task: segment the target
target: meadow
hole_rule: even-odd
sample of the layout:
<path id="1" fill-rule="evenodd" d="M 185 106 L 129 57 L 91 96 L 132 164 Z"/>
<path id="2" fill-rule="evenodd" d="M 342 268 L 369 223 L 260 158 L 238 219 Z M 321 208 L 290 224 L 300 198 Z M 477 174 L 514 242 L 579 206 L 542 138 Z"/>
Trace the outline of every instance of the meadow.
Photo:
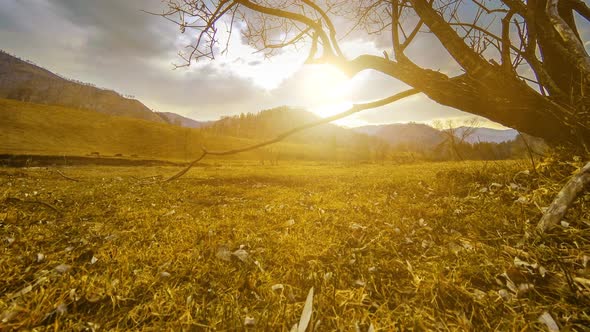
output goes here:
<path id="1" fill-rule="evenodd" d="M 92 166 L 0 169 L 0 330 L 99 330 L 288 331 L 299 322 L 309 289 L 314 288 L 313 309 L 308 331 L 475 330 L 587 330 L 590 325 L 590 208 L 590 194 L 579 198 L 561 226 L 540 237 L 533 230 L 543 211 L 576 165 L 538 165 L 536 173 L 526 161 L 387 164 L 292 162 L 272 166 L 249 162 L 207 160 L 181 178 L 170 182 L 161 181 L 179 171 L 179 167 L 118 167 Z M 56 169 L 78 182 L 57 174 Z"/>
<path id="2" fill-rule="evenodd" d="M 65 159 L 72 156 L 87 156 L 95 152 L 104 157 L 112 157 L 120 155 L 124 158 L 165 160 L 175 162 L 186 162 L 200 154 L 202 146 L 212 150 L 224 150 L 253 144 L 269 137 L 247 138 L 217 134 L 192 128 L 183 127 L 122 116 L 115 116 L 87 110 L 24 102 L 0 98 L 0 154 L 12 155 L 59 156 Z M 227 159 L 270 160 L 279 156 L 283 160 L 296 160 L 351 159 L 359 159 L 354 146 L 347 144 L 337 147 L 323 139 L 317 139 L 311 142 L 293 141 L 280 142 L 267 149 L 259 149 L 236 155 L 223 157 Z"/>

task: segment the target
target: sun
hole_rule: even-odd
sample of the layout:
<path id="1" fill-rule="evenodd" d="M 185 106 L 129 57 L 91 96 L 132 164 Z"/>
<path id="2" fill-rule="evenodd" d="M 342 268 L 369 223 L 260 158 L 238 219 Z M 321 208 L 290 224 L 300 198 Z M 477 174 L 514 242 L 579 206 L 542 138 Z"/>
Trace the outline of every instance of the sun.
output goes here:
<path id="1" fill-rule="evenodd" d="M 311 97 L 321 97 L 325 95 L 333 94 L 335 88 L 347 81 L 347 77 L 343 73 L 333 66 L 329 65 L 306 65 L 304 69 L 305 71 L 305 82 L 306 92 Z"/>
<path id="2" fill-rule="evenodd" d="M 309 110 L 315 114 L 323 118 L 331 116 L 345 111 L 349 109 L 353 104 L 349 102 L 344 101 L 339 103 L 335 102 L 322 104 L 312 106 Z"/>
<path id="3" fill-rule="evenodd" d="M 324 117 L 331 116 L 344 110 L 350 106 L 348 98 L 350 90 L 350 79 L 335 67 L 330 65 L 306 65 L 304 69 L 303 94 L 305 101 L 309 106 L 310 110 L 319 116 Z"/>

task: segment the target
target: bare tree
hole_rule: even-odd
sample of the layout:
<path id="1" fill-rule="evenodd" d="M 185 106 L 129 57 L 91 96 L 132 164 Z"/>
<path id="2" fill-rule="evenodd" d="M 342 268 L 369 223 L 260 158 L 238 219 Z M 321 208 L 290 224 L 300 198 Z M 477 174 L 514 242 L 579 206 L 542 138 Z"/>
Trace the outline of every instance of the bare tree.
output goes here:
<path id="1" fill-rule="evenodd" d="M 282 49 L 308 43 L 307 63 L 332 63 L 351 76 L 366 70 L 375 70 L 400 80 L 438 103 L 489 119 L 534 136 L 541 137 L 552 144 L 566 145 L 586 151 L 590 138 L 590 59 L 579 34 L 574 15 L 579 13 L 581 25 L 590 22 L 590 9 L 583 0 L 434 0 L 362 0 L 354 1 L 332 0 L 167 0 L 167 8 L 162 16 L 179 25 L 181 32 L 193 29 L 196 33 L 194 41 L 182 55 L 187 64 L 201 58 L 212 58 L 228 49 L 230 42 L 218 43 L 219 29 L 227 28 L 230 34 L 237 29 L 250 44 L 270 56 Z M 416 64 L 406 54 L 406 50 L 414 41 L 429 36 L 435 37 L 457 65 L 462 69 L 462 73 L 454 77 Z M 346 56 L 340 47 L 343 38 L 350 34 L 363 38 L 389 38 L 390 42 L 381 56 L 365 54 L 351 59 Z"/>
<path id="2" fill-rule="evenodd" d="M 590 141 L 590 57 L 580 36 L 578 24 L 590 24 L 590 7 L 582 0 L 320 0 L 166 0 L 167 10 L 160 15 L 179 26 L 182 33 L 189 29 L 197 32 L 187 52 L 181 54 L 187 65 L 201 58 L 212 58 L 228 49 L 230 38 L 220 45 L 218 33 L 220 26 L 225 26 L 230 35 L 237 29 L 252 46 L 270 56 L 284 48 L 308 45 L 307 63 L 330 63 L 352 76 L 367 70 L 375 70 L 407 84 L 411 89 L 371 103 L 359 104 L 336 116 L 332 120 L 366 109 L 383 105 L 417 93 L 422 93 L 437 103 L 489 119 L 527 134 L 545 139 L 550 145 L 562 145 L 588 154 Z M 461 70 L 460 74 L 453 76 L 416 64 L 405 52 L 416 40 L 433 36 Z M 366 54 L 350 58 L 342 51 L 340 44 L 347 35 L 368 39 L 387 37 L 390 41 L 382 56 Z M 271 144 L 297 131 L 317 125 L 310 123 L 280 135 L 271 140 L 239 149 L 215 152 L 206 150 L 184 170 L 168 180 L 173 180 L 183 175 L 196 163 L 207 155 L 233 154 Z M 553 205 L 564 212 L 588 181 L 576 181 L 585 184 L 568 191 L 572 199 L 556 199 Z M 541 222 L 539 229 L 544 230 L 555 222 Z M 586 166 L 581 174 L 588 174 Z"/>
<path id="3" fill-rule="evenodd" d="M 439 144 L 439 147 L 448 146 L 458 160 L 464 160 L 464 158 L 460 151 L 461 146 L 472 136 L 479 125 L 480 121 L 476 118 L 472 118 L 467 120 L 463 121 L 462 126 L 458 126 L 453 120 L 448 120 L 444 123 L 439 120 L 434 121 L 433 126 L 441 132 L 446 138 Z"/>

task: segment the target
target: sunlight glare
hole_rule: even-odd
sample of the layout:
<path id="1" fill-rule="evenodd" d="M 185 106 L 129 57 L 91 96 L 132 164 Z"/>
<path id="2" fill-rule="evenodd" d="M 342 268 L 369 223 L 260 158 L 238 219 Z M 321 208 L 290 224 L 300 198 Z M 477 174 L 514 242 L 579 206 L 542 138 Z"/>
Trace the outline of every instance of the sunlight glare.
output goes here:
<path id="1" fill-rule="evenodd" d="M 310 108 L 311 112 L 323 118 L 331 116 L 345 111 L 349 109 L 353 104 L 349 102 L 341 102 L 339 103 L 330 103 L 319 105 L 315 107 Z"/>
<path id="2" fill-rule="evenodd" d="M 351 82 L 346 75 L 335 67 L 330 65 L 306 65 L 304 69 L 303 85 L 301 91 L 306 101 L 310 106 L 310 111 L 321 117 L 327 117 L 339 113 L 348 109 L 351 105 L 348 97 L 351 89 Z"/>
<path id="3" fill-rule="evenodd" d="M 306 65 L 305 67 L 304 88 L 306 97 L 312 100 L 324 100 L 337 98 L 341 98 L 346 89 L 348 78 L 337 68 L 331 65 Z"/>

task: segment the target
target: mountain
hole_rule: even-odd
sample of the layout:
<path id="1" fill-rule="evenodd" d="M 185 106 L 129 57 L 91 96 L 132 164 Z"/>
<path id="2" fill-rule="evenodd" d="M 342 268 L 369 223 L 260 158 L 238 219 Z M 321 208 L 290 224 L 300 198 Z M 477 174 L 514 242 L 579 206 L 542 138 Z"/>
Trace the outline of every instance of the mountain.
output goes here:
<path id="1" fill-rule="evenodd" d="M 125 97 L 112 90 L 101 89 L 89 84 L 66 79 L 34 64 L 15 57 L 0 50 L 0 98 L 4 98 L 35 103 L 62 106 L 71 108 L 91 110 L 111 115 L 124 116 L 163 123 L 163 119 L 137 100 Z"/>
<path id="2" fill-rule="evenodd" d="M 398 124 L 376 125 L 353 128 L 355 131 L 369 135 L 378 137 L 384 140 L 393 146 L 400 146 L 398 145 L 421 147 L 433 147 L 442 142 L 445 138 L 444 134 L 436 129 L 424 124 L 411 123 L 405 124 Z M 473 130 L 473 132 L 466 140 L 467 143 L 476 143 L 480 142 L 497 143 L 507 142 L 515 140 L 519 133 L 513 129 L 502 130 L 487 128 L 474 128 L 462 126 L 456 129 L 456 135 L 460 136 L 467 130 Z"/>
<path id="3" fill-rule="evenodd" d="M 158 123 L 153 121 L 105 114 L 94 111 L 31 103 L 0 98 L 0 154 L 16 154 L 85 156 L 97 152 L 101 156 L 110 156 L 121 155 L 128 158 L 135 155 L 141 158 L 151 158 L 171 160 L 189 160 L 200 154 L 202 145 L 216 151 L 253 144 L 251 140 L 211 135 L 192 128 L 183 128 L 165 123 Z M 290 144 L 285 150 L 292 153 L 302 150 L 310 150 L 307 146 Z M 246 159 L 259 158 L 260 150 L 235 156 Z M 309 158 L 315 157 L 308 153 Z M 290 155 L 285 153 L 285 158 Z"/>
<path id="4" fill-rule="evenodd" d="M 470 129 L 474 129 L 473 133 L 466 139 L 467 142 L 472 143 L 484 142 L 497 143 L 507 142 L 515 140 L 519 134 L 516 130 L 512 129 L 501 130 L 488 128 L 480 128 L 460 127 L 456 129 L 459 136 L 466 130 Z"/>
<path id="5" fill-rule="evenodd" d="M 204 129 L 184 128 L 174 125 L 127 117 L 109 115 L 93 111 L 17 101 L 8 99 L 0 99 L 0 154 L 20 155 L 75 156 L 99 155 L 101 157 L 115 157 L 183 161 L 193 159 L 201 154 L 201 146 L 213 150 L 227 150 L 251 145 L 261 140 L 218 135 Z M 225 157 L 217 156 L 211 159 L 224 158 L 244 160 L 269 160 L 273 158 L 283 160 L 324 160 L 335 156 L 332 146 L 316 141 L 311 143 L 289 142 L 279 142 L 269 147 Z M 341 159 L 366 158 L 364 154 L 352 153 L 347 150 L 342 152 Z"/>
<path id="6" fill-rule="evenodd" d="M 241 114 L 236 116 L 226 117 L 210 124 L 205 130 L 220 135 L 256 139 L 269 139 L 304 124 L 316 121 L 320 119 L 317 115 L 301 109 L 283 106 L 254 113 Z M 331 124 L 324 124 L 319 126 L 307 129 L 288 137 L 288 141 L 325 144 L 325 143 L 336 144 L 350 144 L 359 143 L 356 141 L 371 139 L 366 135 L 344 128 Z"/>
<path id="7" fill-rule="evenodd" d="M 175 113 L 167 112 L 157 112 L 158 115 L 168 123 L 174 125 L 190 128 L 200 128 L 205 127 L 212 124 L 215 121 L 199 121 L 188 118 Z"/>
<path id="8" fill-rule="evenodd" d="M 285 138 L 285 144 L 295 144 L 308 146 L 309 153 L 317 153 L 322 160 L 368 160 L 374 158 L 381 159 L 385 158 L 389 145 L 379 138 L 373 137 L 331 124 L 323 124 L 316 127 L 306 129 Z M 200 130 L 213 135 L 250 139 L 258 142 L 271 139 L 300 126 L 320 119 L 316 114 L 300 109 L 283 106 L 255 113 L 249 113 L 223 118 Z M 274 151 L 279 155 L 283 155 L 285 149 L 277 148 L 273 145 L 268 147 L 269 151 Z M 295 155 L 295 159 L 304 159 L 306 155 L 302 153 Z"/>
<path id="9" fill-rule="evenodd" d="M 444 134 L 428 125 L 416 123 L 409 123 L 405 124 L 374 125 L 352 128 L 356 132 L 362 133 L 380 138 L 394 147 L 399 146 L 418 147 L 422 148 L 427 147 L 433 147 L 440 143 L 444 140 Z"/>

